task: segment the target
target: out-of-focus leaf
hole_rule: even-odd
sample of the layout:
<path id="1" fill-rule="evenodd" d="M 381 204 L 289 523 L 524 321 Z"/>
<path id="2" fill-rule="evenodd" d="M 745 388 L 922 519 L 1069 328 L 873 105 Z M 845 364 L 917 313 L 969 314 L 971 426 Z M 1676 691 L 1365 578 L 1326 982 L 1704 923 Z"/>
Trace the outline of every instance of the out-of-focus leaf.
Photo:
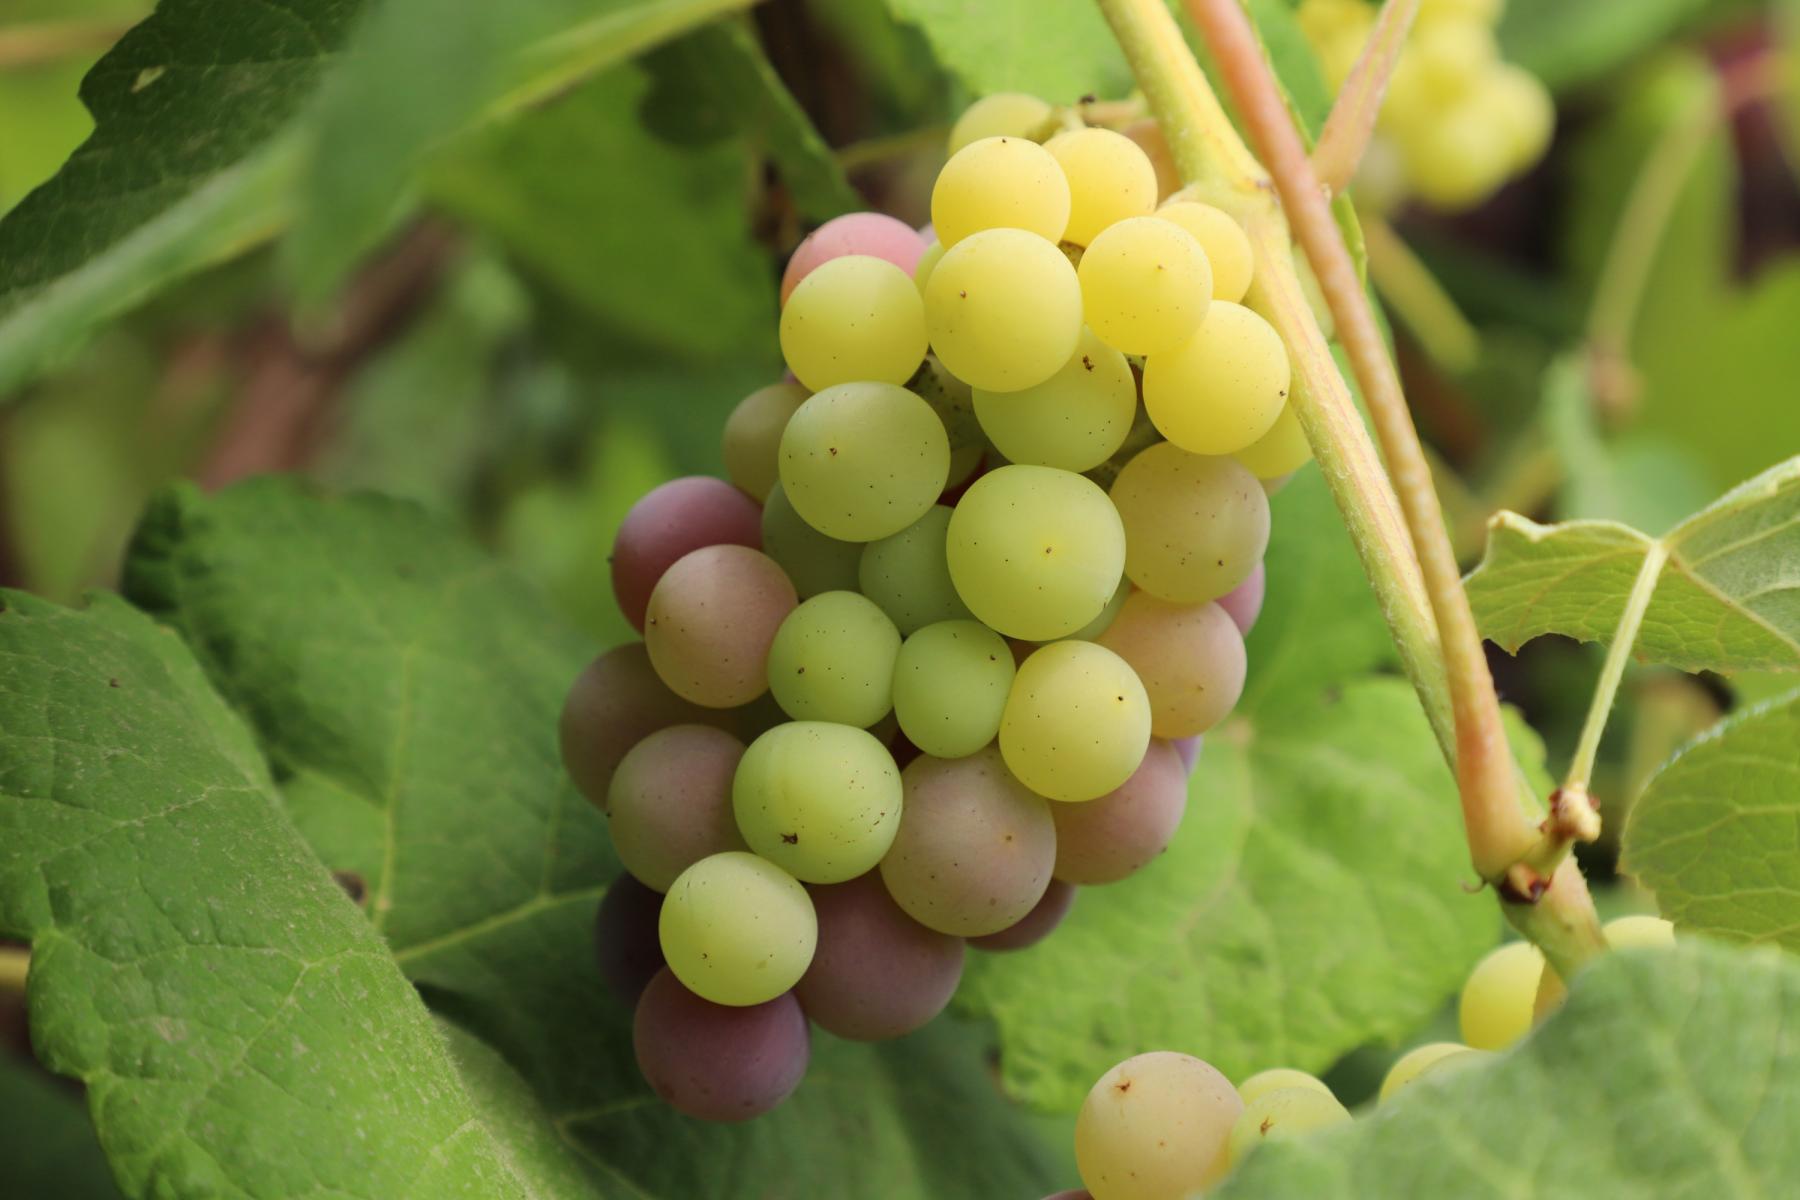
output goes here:
<path id="1" fill-rule="evenodd" d="M 887 0 L 897 18 L 921 28 L 940 62 L 977 95 L 1003 91 L 1024 91 L 1056 104 L 1072 104 L 1085 94 L 1120 95 L 1131 86 L 1131 75 L 1098 7 L 1089 0 L 985 0 L 980 4 L 961 0 Z"/>
<path id="2" fill-rule="evenodd" d="M 38 1072 L 32 1064 L 0 1051 L 0 1112 L 7 1116 L 0 1124 L 0 1164 L 4 1164 L 9 1191 L 22 1198 L 42 1197 L 57 1200 L 118 1200 L 120 1193 L 114 1184 L 91 1122 L 79 1099 Z"/>
<path id="3" fill-rule="evenodd" d="M 1504 54 L 1536 74 L 1554 89 L 1558 90 L 1593 81 L 1653 47 L 1706 9 L 1708 0 L 1516 0 L 1508 0 L 1498 32 Z"/>

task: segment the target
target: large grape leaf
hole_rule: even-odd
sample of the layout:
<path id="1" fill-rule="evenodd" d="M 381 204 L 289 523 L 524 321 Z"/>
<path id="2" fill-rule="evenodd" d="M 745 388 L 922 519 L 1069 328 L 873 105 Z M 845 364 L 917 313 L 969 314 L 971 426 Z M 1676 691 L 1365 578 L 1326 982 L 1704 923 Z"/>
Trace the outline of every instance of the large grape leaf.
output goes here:
<path id="1" fill-rule="evenodd" d="M 942 64 L 976 95 L 1002 91 L 1025 91 L 1057 104 L 1072 104 L 1084 94 L 1121 95 L 1131 84 L 1130 72 L 1097 5 L 1087 0 L 987 0 L 980 4 L 959 0 L 886 0 L 896 18 L 920 28 Z"/>
<path id="2" fill-rule="evenodd" d="M 569 789 L 556 758 L 554 726 L 563 688 L 588 654 L 505 572 L 413 506 L 372 497 L 328 500 L 271 479 L 239 486 L 208 499 L 186 488 L 166 496 L 147 519 L 127 571 L 127 588 L 185 633 L 225 693 L 251 715 L 300 824 L 330 866 L 365 875 L 373 909 L 401 966 L 441 1013 L 500 1053 L 521 1084 L 482 1066 L 477 1105 L 502 1104 L 508 1123 L 549 1129 L 613 1188 L 638 1198 L 762 1200 L 776 1179 L 788 1195 L 874 1200 L 1046 1192 L 1052 1182 L 1043 1149 L 986 1078 L 980 1041 L 948 1025 L 878 1049 L 818 1039 L 814 1069 L 796 1097 L 774 1115 L 740 1127 L 713 1127 L 680 1118 L 656 1101 L 632 1065 L 628 1014 L 604 991 L 590 952 L 594 908 L 615 869 L 599 815 Z"/>
<path id="3" fill-rule="evenodd" d="M 0 1124 L 0 1158 L 10 1187 L 21 1197 L 53 1197 L 57 1200 L 119 1200 L 120 1194 L 111 1177 L 92 1124 L 78 1096 L 61 1087 L 37 1070 L 34 1064 L 0 1051 L 0 1112 L 7 1116 Z"/>
<path id="4" fill-rule="evenodd" d="M 427 1014 L 380 941 L 287 820 L 249 731 L 221 702 L 180 640 L 111 596 L 80 612 L 8 592 L 0 607 L 0 930 L 34 943 L 28 993 L 35 1050 L 51 1069 L 81 1078 L 115 1175 L 128 1195 L 278 1197 L 312 1193 L 375 1197 L 526 1196 L 508 1151 L 477 1118 Z"/>
<path id="5" fill-rule="evenodd" d="M 1693 1200 L 1790 1194 L 1800 1167 L 1800 1046 L 1800 965 L 1774 950 L 1738 951 L 1697 941 L 1664 952 L 1630 951 L 1610 955 L 1577 977 L 1567 1004 L 1540 1029 L 1497 1061 L 1416 1084 L 1374 1116 L 1302 1139 L 1266 1144 L 1212 1195 L 1225 1200 L 1398 1196 L 1554 1200 L 1617 1196 Z"/>
<path id="6" fill-rule="evenodd" d="M 1056 935 L 1030 950 L 973 963 L 958 1004 L 993 1015 L 1001 1030 L 1004 1078 L 1013 1093 L 1043 1108 L 1073 1108 L 1105 1068 L 1145 1048 L 1175 1048 L 1202 1056 L 1235 1078 L 1277 1063 L 1318 1070 L 1367 1040 L 1399 1037 L 1429 1016 L 1499 933 L 1492 899 L 1465 891 L 1471 876 L 1452 779 L 1408 685 L 1369 673 L 1391 655 L 1382 621 L 1317 471 L 1307 473 L 1276 498 L 1268 569 L 1268 606 L 1249 642 L 1251 678 L 1237 715 L 1208 735 L 1192 784 L 1187 814 L 1170 850 L 1148 868 L 1120 884 L 1084 890 Z"/>
<path id="7" fill-rule="evenodd" d="M 1612 521 L 1575 521 L 1545 526 L 1505 511 L 1491 522 L 1486 554 L 1466 583 L 1481 632 L 1510 652 L 1534 637 L 1552 632 L 1585 641 L 1611 639 L 1647 554 L 1658 543 L 1667 554 L 1634 646 L 1638 658 L 1691 670 L 1800 669 L 1800 459 L 1796 457 L 1744 483 L 1657 539 Z"/>
<path id="8" fill-rule="evenodd" d="M 1653 777 L 1632 807 L 1623 835 L 1624 867 L 1655 893 L 1661 913 L 1684 928 L 1736 941 L 1774 941 L 1791 950 L 1800 950 L 1800 692 L 1729 718 L 1679 753 Z"/>

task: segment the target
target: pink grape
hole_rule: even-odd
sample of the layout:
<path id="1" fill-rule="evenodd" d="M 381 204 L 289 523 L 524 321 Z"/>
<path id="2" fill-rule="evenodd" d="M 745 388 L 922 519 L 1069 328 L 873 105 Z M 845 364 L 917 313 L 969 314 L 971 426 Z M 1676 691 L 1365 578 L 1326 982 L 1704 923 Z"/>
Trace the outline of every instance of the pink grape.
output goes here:
<path id="1" fill-rule="evenodd" d="M 609 794 L 609 824 L 616 852 L 629 874 L 658 893 L 666 892 L 683 870 L 703 858 L 725 851 L 748 849 L 736 825 L 731 804 L 732 780 L 746 746 L 733 735 L 707 725 L 681 724 L 652 733 L 627 753 L 614 775 Z"/>
<path id="2" fill-rule="evenodd" d="M 810 1036 L 806 1018 L 791 991 L 761 1004 L 736 1007 L 715 1004 L 690 993 L 666 967 L 651 980 L 637 1003 L 632 1040 L 639 1069 L 657 1095 L 679 1112 L 698 1119 L 722 1122 L 744 1121 L 774 1109 L 799 1085 L 810 1059 Z"/>
<path id="3" fill-rule="evenodd" d="M 1184 771 L 1191 776 L 1200 755 L 1204 740 L 1202 734 L 1172 739 L 1170 743 L 1182 760 Z"/>
<path id="4" fill-rule="evenodd" d="M 603 812 L 607 807 L 610 784 L 617 767 L 632 747 L 654 731 L 683 723 L 702 723 L 730 729 L 737 719 L 733 714 L 700 707 L 674 694 L 658 677 L 643 643 L 633 642 L 614 648 L 592 661 L 573 681 L 559 720 L 559 738 L 562 762 L 579 790 Z"/>
<path id="5" fill-rule="evenodd" d="M 1152 731 L 1157 737 L 1171 738 L 1203 733 L 1225 717 L 1236 704 L 1244 685 L 1247 665 L 1242 636 L 1225 610 L 1216 603 L 1174 604 L 1142 591 L 1134 591 L 1097 641 L 1126 661 L 1140 677 L 1150 702 Z"/>
<path id="6" fill-rule="evenodd" d="M 1094 1200 L 1091 1193 L 1085 1189 L 1069 1189 L 1047 1196 L 1043 1200 Z"/>
<path id="7" fill-rule="evenodd" d="M 788 261 L 780 286 L 779 301 L 784 305 L 795 288 L 807 275 L 827 261 L 847 255 L 865 255 L 888 260 L 911 277 L 930 240 L 895 218 L 874 211 L 846 214 L 829 220 L 801 242 Z"/>
<path id="8" fill-rule="evenodd" d="M 666 966 L 657 929 L 662 897 L 627 874 L 621 874 L 607 889 L 595 915 L 594 944 L 596 965 L 608 989 L 627 1007 L 634 1007 L 651 979 Z"/>
<path id="9" fill-rule="evenodd" d="M 1097 799 L 1083 803 L 1051 805 L 1057 833 L 1056 877 L 1071 884 L 1096 885 L 1117 882 L 1137 872 L 1165 850 L 1180 824 L 1187 802 L 1187 774 L 1178 751 L 1168 741 L 1153 739 L 1142 763 L 1124 785 Z"/>
<path id="10" fill-rule="evenodd" d="M 1040 942 L 1059 926 L 1073 906 L 1078 891 L 1072 884 L 1053 878 L 1040 899 L 1027 915 L 1013 925 L 996 933 L 969 939 L 968 944 L 984 951 L 1001 952 L 1025 949 Z"/>
<path id="11" fill-rule="evenodd" d="M 808 1017 L 833 1035 L 856 1040 L 884 1040 L 901 1036 L 923 1026 L 946 1007 L 963 972 L 964 941 L 923 927 L 901 910 L 888 893 L 875 871 L 844 883 L 809 886 L 818 922 L 818 944 L 813 960 L 794 991 Z"/>
<path id="12" fill-rule="evenodd" d="M 1243 636 L 1247 637 L 1259 617 L 1265 597 L 1266 573 L 1264 564 L 1259 561 L 1246 579 L 1216 601 L 1228 614 Z"/>
<path id="13" fill-rule="evenodd" d="M 762 553 L 738 544 L 707 546 L 687 554 L 670 566 L 653 590 L 646 612 L 646 647 L 658 675 L 677 695 L 705 707 L 725 708 L 748 704 L 767 691 L 767 658 L 777 629 L 799 601 L 793 585 L 779 565 Z"/>
<path id="14" fill-rule="evenodd" d="M 761 512 L 754 500 L 724 481 L 704 476 L 690 476 L 664 483 L 642 496 L 629 510 L 615 538 L 611 558 L 612 587 L 621 611 L 636 630 L 644 632 L 646 606 L 658 580 L 674 562 L 691 552 L 707 546 L 729 544 L 761 549 Z"/>

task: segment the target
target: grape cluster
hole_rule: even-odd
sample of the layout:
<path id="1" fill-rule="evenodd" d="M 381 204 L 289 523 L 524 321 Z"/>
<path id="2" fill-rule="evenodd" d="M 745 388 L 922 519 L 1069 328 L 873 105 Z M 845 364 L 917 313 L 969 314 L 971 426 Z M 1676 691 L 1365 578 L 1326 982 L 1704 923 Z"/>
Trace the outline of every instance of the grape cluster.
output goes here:
<path id="1" fill-rule="evenodd" d="M 1173 1052 L 1151 1052 L 1127 1060 L 1100 1077 L 1085 1100 L 1075 1130 L 1076 1158 L 1086 1190 L 1061 1193 L 1046 1200 L 1192 1200 L 1226 1175 L 1264 1141 L 1289 1139 L 1352 1120 L 1351 1114 L 1320 1078 L 1293 1068 L 1274 1068 L 1252 1075 L 1236 1087 L 1204 1060 Z M 1491 952 L 1472 971 L 1459 999 L 1460 1042 L 1432 1042 L 1414 1048 L 1396 1060 L 1379 1086 L 1379 1104 L 1425 1078 L 1441 1077 L 1488 1060 L 1522 1038 L 1563 1000 L 1565 987 L 1534 945 L 1512 941 Z M 1611 948 L 1656 948 L 1673 944 L 1673 926 L 1657 917 L 1631 916 L 1609 922 L 1603 931 Z"/>
<path id="2" fill-rule="evenodd" d="M 1549 144 L 1555 121 L 1553 103 L 1542 83 L 1523 68 L 1501 60 L 1494 33 L 1504 0 L 1422 0 L 1417 20 L 1395 68 L 1378 122 L 1379 137 L 1370 147 L 1357 180 L 1358 202 L 1386 210 L 1409 194 L 1440 210 L 1458 210 L 1474 206 L 1539 159 Z M 1377 8 L 1364 0 L 1304 0 L 1297 15 L 1333 89 L 1341 88 L 1369 36 Z"/>
<path id="3" fill-rule="evenodd" d="M 780 344 L 792 377 L 746 396 L 724 426 L 728 480 L 682 478 L 647 493 L 623 520 L 610 560 L 617 603 L 644 639 L 604 654 L 575 681 L 562 718 L 563 758 L 582 791 L 605 810 L 626 872 L 602 904 L 596 938 L 604 974 L 636 1006 L 635 1049 L 646 1080 L 675 1108 L 699 1118 L 741 1120 L 777 1105 L 805 1072 L 809 1021 L 839 1037 L 884 1040 L 922 1026 L 946 1005 L 962 974 L 965 946 L 1008 951 L 1044 938 L 1070 907 L 1075 887 L 1121 881 L 1164 851 L 1181 820 L 1200 736 L 1231 712 L 1245 680 L 1244 637 L 1261 606 L 1270 488 L 1310 457 L 1288 403 L 1289 363 L 1281 338 L 1244 301 L 1253 273 L 1246 235 L 1225 212 L 1176 195 L 1138 139 L 1055 112 L 1032 96 L 980 100 L 957 124 L 924 232 L 877 213 L 855 213 L 825 224 L 795 250 L 781 284 Z"/>

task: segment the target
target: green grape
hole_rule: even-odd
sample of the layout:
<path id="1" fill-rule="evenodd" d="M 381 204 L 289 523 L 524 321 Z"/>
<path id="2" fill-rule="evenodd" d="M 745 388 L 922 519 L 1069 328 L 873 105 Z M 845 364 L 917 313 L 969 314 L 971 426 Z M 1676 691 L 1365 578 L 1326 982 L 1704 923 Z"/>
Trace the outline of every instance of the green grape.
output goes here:
<path id="1" fill-rule="evenodd" d="M 1087 247 L 1103 229 L 1131 217 L 1146 216 L 1154 210 L 1158 196 L 1155 168 L 1141 147 L 1122 134 L 1104 128 L 1082 128 L 1055 135 L 1044 146 L 1067 178 L 1071 203 L 1066 228 L 1060 240 Z"/>
<path id="2" fill-rule="evenodd" d="M 928 512 L 946 484 L 949 466 L 949 447 L 944 425 L 924 400 L 903 388 L 888 383 L 860 382 L 836 385 L 809 398 L 791 418 L 781 440 L 780 481 L 788 501 L 808 524 L 826 535 L 846 541 L 867 542 L 899 532 Z"/>
<path id="3" fill-rule="evenodd" d="M 1081 1179 L 1095 1200 L 1173 1200 L 1193 1196 L 1220 1180 L 1229 1168 L 1228 1141 L 1244 1105 L 1227 1079 L 1207 1062 L 1174 1051 L 1144 1053 L 1116 1065 L 1096 1082 L 1081 1106 L 1075 1130 L 1075 1152 Z"/>
<path id="4" fill-rule="evenodd" d="M 1099 615 L 1091 622 L 1069 635 L 1072 640 L 1089 641 L 1098 641 L 1116 619 L 1132 592 L 1132 586 L 1128 578 L 1122 578 L 1113 595 Z"/>
<path id="5" fill-rule="evenodd" d="M 1380 1087 L 1378 1095 L 1379 1101 L 1385 1103 L 1402 1089 L 1412 1084 L 1434 1064 L 1447 1057 L 1468 1052 L 1470 1048 L 1459 1043 L 1447 1042 L 1435 1042 L 1416 1047 L 1399 1058 L 1389 1070 Z"/>
<path id="6" fill-rule="evenodd" d="M 943 244 L 934 240 L 925 250 L 915 268 L 913 278 L 916 287 L 923 297 L 930 277 L 945 251 Z"/>
<path id="7" fill-rule="evenodd" d="M 1010 649 L 999 635 L 974 620 L 951 620 L 929 625 L 910 635 L 901 647 L 894 673 L 893 704 L 901 731 L 924 753 L 943 759 L 957 759 L 974 753 L 996 738 L 1016 670 Z"/>
<path id="8" fill-rule="evenodd" d="M 1159 443 L 1137 455 L 1121 470 L 1109 493 L 1126 533 L 1126 573 L 1139 588 L 1171 603 L 1193 604 L 1225 595 L 1248 577 L 1267 549 L 1270 523 L 1267 495 L 1249 471 L 1232 459 L 1191 455 L 1168 443 Z"/>
<path id="9" fill-rule="evenodd" d="M 751 850 L 796 877 L 810 883 L 842 883 L 874 868 L 893 842 L 902 817 L 901 775 L 887 749 L 865 729 L 817 721 L 797 721 L 775 727 L 756 739 L 745 752 L 733 781 L 732 803 L 738 826 Z"/>
<path id="10" fill-rule="evenodd" d="M 1082 802 L 1105 795 L 1126 782 L 1142 763 L 1151 735 L 1150 705 L 1142 682 L 1123 659 L 1104 647 L 1088 642 L 1062 641 L 1035 649 L 1020 665 L 1002 717 L 998 743 L 1008 767 L 1019 780 L 1038 794 L 1062 802 Z"/>
<path id="11" fill-rule="evenodd" d="M 765 859 L 741 850 L 714 854 L 691 865 L 676 878 L 662 904 L 659 917 L 659 941 L 670 970 L 693 993 L 717 1004 L 741 1007 L 765 1003 L 794 987 L 812 960 L 817 940 L 817 921 L 808 893 L 793 877 Z"/>
<path id="12" fill-rule="evenodd" d="M 1118 514 L 1099 487 L 1078 474 L 1046 467 L 1010 464 L 983 475 L 963 494 L 950 521 L 947 544 L 950 574 L 959 595 L 978 619 L 1006 636 L 1044 642 L 1067 635 L 1093 621 L 1117 589 L 1127 547 Z"/>
<path id="13" fill-rule="evenodd" d="M 1323 1081 L 1308 1073 L 1290 1068 L 1272 1068 L 1253 1075 L 1243 1081 L 1237 1088 L 1246 1105 L 1251 1104 L 1263 1095 L 1281 1089 L 1308 1088 L 1331 1097 L 1331 1091 Z"/>
<path id="14" fill-rule="evenodd" d="M 1523 170 L 1537 161 L 1546 150 L 1554 133 L 1556 117 L 1553 100 L 1544 85 L 1526 70 L 1511 64 L 1498 64 L 1482 87 L 1480 102 L 1489 113 L 1498 133 L 1507 142 L 1509 167 L 1513 171 Z"/>
<path id="15" fill-rule="evenodd" d="M 787 573 L 801 599 L 832 591 L 856 589 L 858 566 L 862 551 L 861 543 L 837 540 L 817 531 L 800 516 L 789 502 L 778 481 L 767 496 L 762 515 L 763 551 Z"/>
<path id="16" fill-rule="evenodd" d="M 885 613 L 870 599 L 851 591 L 830 591 L 804 601 L 790 613 L 778 629 L 768 655 L 769 688 L 784 711 L 796 720 L 832 722 L 865 729 L 877 722 L 890 711 L 895 662 L 901 643 L 900 633 Z"/>
<path id="17" fill-rule="evenodd" d="M 966 108 L 953 125 L 947 147 L 947 156 L 953 156 L 968 145 L 986 138 L 1001 137 L 1028 139 L 1045 127 L 1052 117 L 1052 109 L 1048 103 L 1032 95 L 1014 92 L 1001 92 L 982 97 Z"/>
<path id="18" fill-rule="evenodd" d="M 1273 479 L 1292 474 L 1312 458 L 1312 450 L 1291 403 L 1285 406 L 1271 429 L 1254 443 L 1231 455 L 1260 479 Z"/>
<path id="19" fill-rule="evenodd" d="M 1207 313 L 1213 290 L 1211 265 L 1201 244 L 1179 224 L 1147 216 L 1118 221 L 1097 235 L 1082 256 L 1078 270 L 1087 324 L 1103 342 L 1129 355 L 1151 355 L 1174 351 L 1197 333 Z"/>
<path id="20" fill-rule="evenodd" d="M 1056 244 L 1019 229 L 999 228 L 976 233 L 948 249 L 927 281 L 924 302 L 931 347 L 947 369 L 969 385 L 991 391 L 1017 391 L 1044 382 L 1069 362 L 1082 330 L 1082 298 L 1076 270 Z"/>
<path id="21" fill-rule="evenodd" d="M 1496 130 L 1487 108 L 1475 97 L 1433 114 L 1432 119 L 1403 135 L 1400 143 L 1411 185 L 1419 198 L 1432 207 L 1448 211 L 1468 208 L 1487 198 L 1505 179 L 1513 155 L 1512 139 Z"/>
<path id="22" fill-rule="evenodd" d="M 909 384 L 909 388 L 927 402 L 945 425 L 951 450 L 949 483 L 953 486 L 967 480 L 979 465 L 989 446 L 976 415 L 972 392 L 968 384 L 951 374 L 934 355 L 928 355 L 922 370 Z"/>
<path id="23" fill-rule="evenodd" d="M 1041 145 L 1020 137 L 988 137 L 973 142 L 956 152 L 943 167 L 934 185 L 931 200 L 932 225 L 938 241 L 948 250 L 976 232 L 1005 228 L 1029 232 L 1054 244 L 1062 238 L 1069 219 L 1070 199 L 1069 183 L 1055 158 Z"/>
<path id="24" fill-rule="evenodd" d="M 1165 439 L 1195 454 L 1222 455 L 1246 448 L 1270 430 L 1286 403 L 1292 373 L 1286 348 L 1269 322 L 1242 305 L 1214 301 L 1195 335 L 1173 351 L 1148 356 L 1144 367 L 1143 392 L 1146 410 Z"/>
<path id="25" fill-rule="evenodd" d="M 1661 918 L 1644 915 L 1632 915 L 1614 919 L 1603 926 L 1602 932 L 1610 949 L 1650 948 L 1659 949 L 1673 945 L 1675 937 L 1673 924 Z M 1554 968 L 1546 963 L 1542 971 L 1534 1004 L 1534 1021 L 1541 1021 L 1560 1006 L 1566 997 L 1566 985 Z"/>
<path id="26" fill-rule="evenodd" d="M 723 430 L 722 453 L 727 479 L 760 503 L 766 501 L 778 478 L 779 441 L 788 421 L 809 394 L 799 383 L 783 381 L 753 391 L 737 405 L 727 419 Z"/>
<path id="27" fill-rule="evenodd" d="M 1154 213 L 1156 218 L 1172 222 L 1183 228 L 1199 242 L 1205 252 L 1212 272 L 1212 299 L 1240 304 L 1248 291 L 1253 274 L 1253 253 L 1247 235 L 1235 219 L 1214 206 L 1189 199 L 1179 193 Z"/>
<path id="28" fill-rule="evenodd" d="M 794 289 L 781 313 L 778 336 L 785 361 L 803 386 L 816 392 L 838 384 L 869 381 L 901 385 L 914 374 L 928 349 L 922 298 L 910 275 L 890 261 L 869 255 L 846 255 L 826 261 L 806 275 Z"/>
<path id="29" fill-rule="evenodd" d="M 1465 984 L 1459 1001 L 1459 1025 L 1465 1043 L 1477 1049 L 1502 1050 L 1520 1038 L 1531 1028 L 1533 1006 L 1545 964 L 1542 953 L 1528 942 L 1514 941 L 1492 951 L 1476 965 Z"/>
<path id="30" fill-rule="evenodd" d="M 945 541 L 953 511 L 947 506 L 936 505 L 913 525 L 886 538 L 865 544 L 859 566 L 860 590 L 890 618 L 901 635 L 909 635 L 928 624 L 971 616 L 957 593 L 950 577 Z"/>
<path id="31" fill-rule="evenodd" d="M 1245 1104 L 1244 1110 L 1233 1127 L 1228 1144 L 1229 1160 L 1234 1167 L 1264 1142 L 1299 1137 L 1316 1130 L 1346 1123 L 1352 1119 L 1347 1109 L 1329 1093 L 1304 1086 L 1272 1090 Z"/>
<path id="32" fill-rule="evenodd" d="M 1132 425 L 1137 408 L 1137 382 L 1124 355 L 1102 342 L 1091 329 L 1083 328 L 1074 353 L 1054 375 L 1035 386 L 1005 393 L 974 389 L 974 409 L 982 429 L 998 451 L 1013 463 L 1047 466 L 1080 473 L 1098 466 L 1119 449 Z"/>

